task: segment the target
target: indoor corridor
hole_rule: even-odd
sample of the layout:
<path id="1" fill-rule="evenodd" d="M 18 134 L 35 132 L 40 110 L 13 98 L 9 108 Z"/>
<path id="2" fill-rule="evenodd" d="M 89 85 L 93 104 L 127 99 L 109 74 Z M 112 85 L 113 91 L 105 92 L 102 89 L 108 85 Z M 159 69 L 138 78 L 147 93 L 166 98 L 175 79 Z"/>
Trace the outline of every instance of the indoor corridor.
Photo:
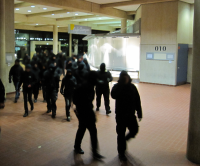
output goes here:
<path id="1" fill-rule="evenodd" d="M 140 128 L 137 137 L 129 142 L 127 151 L 128 163 L 120 163 L 118 159 L 117 146 L 117 135 L 115 130 L 116 126 L 115 117 L 115 101 L 111 98 L 111 108 L 112 112 L 110 116 L 106 116 L 103 99 L 100 111 L 96 113 L 97 117 L 97 125 L 100 153 L 107 157 L 103 162 L 93 161 L 90 151 L 90 137 L 88 131 L 86 133 L 82 143 L 82 148 L 86 153 L 83 155 L 74 155 L 73 149 L 75 136 L 78 126 L 78 121 L 71 108 L 72 113 L 71 122 L 66 122 L 65 111 L 65 104 L 63 96 L 59 94 L 57 102 L 57 115 L 55 119 L 51 118 L 50 114 L 46 114 L 46 103 L 43 103 L 42 95 L 41 91 L 33 112 L 29 112 L 28 118 L 23 118 L 24 111 L 23 104 L 23 97 L 22 92 L 17 104 L 14 103 L 14 94 L 7 95 L 6 107 L 0 111 L 0 124 L 1 128 L 0 149 L 0 166 L 80 166 L 84 165 L 91 166 L 118 166 L 122 165 L 135 166 L 191 166 L 196 165 L 189 162 L 186 158 L 186 150 L 188 127 L 190 92 L 190 84 L 174 87 L 141 83 L 137 85 L 141 98 L 143 110 L 143 119 L 139 124 Z"/>

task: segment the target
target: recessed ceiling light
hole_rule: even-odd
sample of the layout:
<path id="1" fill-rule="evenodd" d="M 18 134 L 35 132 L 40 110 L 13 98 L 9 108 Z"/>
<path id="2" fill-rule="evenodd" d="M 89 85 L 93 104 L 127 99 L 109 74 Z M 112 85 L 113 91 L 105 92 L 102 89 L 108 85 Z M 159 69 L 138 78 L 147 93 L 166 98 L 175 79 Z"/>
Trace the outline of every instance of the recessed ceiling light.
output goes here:
<path id="1" fill-rule="evenodd" d="M 36 25 L 38 25 L 37 23 Z"/>
<path id="2" fill-rule="evenodd" d="M 54 15 L 56 14 L 51 14 Z"/>
<path id="3" fill-rule="evenodd" d="M 67 12 L 68 15 L 70 12 Z"/>
<path id="4" fill-rule="evenodd" d="M 31 10 L 28 10 L 28 12 L 31 12 Z"/>
<path id="5" fill-rule="evenodd" d="M 78 15 L 78 13 L 75 13 L 75 15 Z"/>
<path id="6" fill-rule="evenodd" d="M 57 27 L 59 27 L 58 25 Z"/>
<path id="7" fill-rule="evenodd" d="M 84 19 L 87 21 L 89 19 Z"/>
<path id="8" fill-rule="evenodd" d="M 47 8 L 43 8 L 43 10 L 47 10 Z"/>
<path id="9" fill-rule="evenodd" d="M 100 17 L 99 19 L 101 19 Z"/>
<path id="10" fill-rule="evenodd" d="M 31 7 L 33 8 L 36 7 L 32 5 Z"/>
<path id="11" fill-rule="evenodd" d="M 19 8 L 14 9 L 17 10 L 19 10 Z"/>

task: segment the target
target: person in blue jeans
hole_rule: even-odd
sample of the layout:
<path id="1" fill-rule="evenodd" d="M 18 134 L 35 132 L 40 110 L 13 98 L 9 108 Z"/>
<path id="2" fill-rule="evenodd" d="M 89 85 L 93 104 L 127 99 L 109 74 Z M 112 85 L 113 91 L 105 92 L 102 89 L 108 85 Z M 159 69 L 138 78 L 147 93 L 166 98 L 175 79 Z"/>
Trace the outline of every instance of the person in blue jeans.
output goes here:
<path id="1" fill-rule="evenodd" d="M 17 60 L 16 58 L 15 63 L 10 70 L 9 75 L 9 83 L 12 83 L 12 80 L 15 87 L 16 93 L 15 97 L 15 101 L 13 102 L 17 103 L 17 101 L 20 95 L 20 89 L 19 85 L 21 77 L 23 72 L 23 68 L 20 66 L 20 62 L 18 58 Z"/>

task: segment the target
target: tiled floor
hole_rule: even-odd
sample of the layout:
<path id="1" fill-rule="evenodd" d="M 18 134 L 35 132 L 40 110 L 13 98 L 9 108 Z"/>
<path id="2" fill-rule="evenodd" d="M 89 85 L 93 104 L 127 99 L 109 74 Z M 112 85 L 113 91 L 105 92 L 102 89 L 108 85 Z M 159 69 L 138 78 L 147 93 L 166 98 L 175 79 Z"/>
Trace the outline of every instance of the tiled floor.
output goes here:
<path id="1" fill-rule="evenodd" d="M 103 162 L 93 161 L 90 154 L 90 140 L 89 133 L 86 132 L 82 145 L 85 154 L 81 156 L 73 154 L 73 145 L 78 123 L 76 116 L 72 112 L 72 122 L 66 122 L 64 103 L 63 97 L 59 94 L 59 98 L 57 102 L 58 108 L 56 119 L 52 119 L 50 115 L 46 114 L 46 104 L 41 102 L 42 100 L 41 91 L 38 102 L 35 105 L 34 111 L 30 113 L 29 117 L 25 118 L 21 117 L 24 113 L 22 95 L 17 104 L 13 103 L 14 98 L 13 94 L 7 96 L 6 108 L 0 111 L 0 125 L 2 130 L 0 144 L 0 166 L 80 166 L 84 165 L 91 166 L 117 166 L 121 165 L 136 166 L 191 166 L 196 165 L 189 162 L 185 157 L 186 149 L 188 121 L 190 92 L 190 85 L 186 85 L 175 87 L 171 87 L 158 85 L 144 84 L 135 84 L 138 88 L 141 96 L 144 117 L 140 125 L 140 131 L 136 138 L 132 140 L 128 143 L 128 157 L 129 161 L 126 163 L 120 163 L 117 157 L 115 123 L 114 104 L 114 100 L 111 99 L 111 107 L 113 111 L 109 117 L 105 115 L 104 107 L 102 106 L 99 113 L 97 113 L 98 122 L 97 123 L 98 135 L 101 153 L 107 157 Z"/>

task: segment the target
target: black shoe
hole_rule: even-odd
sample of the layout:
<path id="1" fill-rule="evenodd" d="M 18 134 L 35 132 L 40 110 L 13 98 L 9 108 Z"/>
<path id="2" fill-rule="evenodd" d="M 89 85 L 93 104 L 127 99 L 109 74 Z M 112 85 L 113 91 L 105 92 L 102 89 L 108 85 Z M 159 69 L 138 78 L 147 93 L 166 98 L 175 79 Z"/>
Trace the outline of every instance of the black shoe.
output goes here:
<path id="1" fill-rule="evenodd" d="M 118 156 L 120 160 L 125 162 L 126 160 L 127 162 L 127 156 L 126 158 L 125 154 L 119 154 Z"/>
<path id="2" fill-rule="evenodd" d="M 79 154 L 84 154 L 84 152 L 81 148 L 79 149 L 74 149 L 75 152 Z"/>
<path id="3" fill-rule="evenodd" d="M 37 99 L 36 100 L 35 98 L 34 103 L 37 103 Z"/>
<path id="4" fill-rule="evenodd" d="M 99 111 L 99 107 L 98 108 L 97 106 L 96 111 Z"/>
<path id="5" fill-rule="evenodd" d="M 46 103 L 46 100 L 43 100 L 44 103 Z"/>
<path id="6" fill-rule="evenodd" d="M 70 123 L 71 118 L 69 115 L 67 118 L 68 123 L 69 121 Z"/>
<path id="7" fill-rule="evenodd" d="M 34 110 L 34 106 L 32 104 L 31 109 L 32 112 Z"/>
<path id="8" fill-rule="evenodd" d="M 26 113 L 22 116 L 25 117 L 29 116 L 28 115 L 28 113 Z"/>
<path id="9" fill-rule="evenodd" d="M 106 112 L 107 115 L 111 113 L 111 110 L 107 111 Z"/>
<path id="10" fill-rule="evenodd" d="M 52 110 L 47 110 L 46 114 L 47 113 L 50 113 L 51 111 Z"/>
<path id="11" fill-rule="evenodd" d="M 14 103 L 17 103 L 17 99 L 15 99 Z"/>
<path id="12" fill-rule="evenodd" d="M 93 158 L 97 160 L 101 160 L 105 158 L 105 157 L 97 153 L 93 153 Z"/>
<path id="13" fill-rule="evenodd" d="M 56 116 L 56 114 L 52 114 L 52 118 L 55 118 Z"/>

